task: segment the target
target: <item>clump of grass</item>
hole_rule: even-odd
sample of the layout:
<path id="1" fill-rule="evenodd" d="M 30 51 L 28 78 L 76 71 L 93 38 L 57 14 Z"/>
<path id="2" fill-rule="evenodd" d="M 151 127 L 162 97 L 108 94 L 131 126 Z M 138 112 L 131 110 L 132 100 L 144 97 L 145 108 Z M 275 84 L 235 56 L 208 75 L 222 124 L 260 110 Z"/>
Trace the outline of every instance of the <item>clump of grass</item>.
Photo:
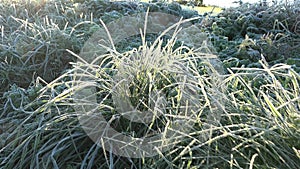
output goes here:
<path id="1" fill-rule="evenodd" d="M 39 78 L 35 82 L 28 90 L 13 85 L 4 95 L 4 105 L 0 118 L 0 168 L 7 168 L 289 168 L 293 169 L 299 166 L 300 113 L 299 84 L 300 76 L 291 66 L 284 64 L 269 65 L 265 60 L 261 59 L 259 68 L 229 68 L 226 75 L 220 77 L 214 59 L 202 59 L 210 54 L 198 53 L 202 51 L 209 51 L 209 47 L 203 47 L 197 50 L 193 50 L 184 45 L 174 47 L 177 35 L 177 31 L 166 41 L 160 37 L 153 43 L 147 43 L 144 30 L 142 36 L 142 46 L 125 52 L 119 52 L 113 48 L 106 47 L 107 53 L 101 55 L 91 62 L 86 62 L 73 52 L 73 55 L 82 61 L 77 63 L 62 75 L 49 83 Z M 163 152 L 157 151 L 157 155 L 152 157 L 138 158 L 122 157 L 105 146 L 101 148 L 94 139 L 86 134 L 79 117 L 83 116 L 87 113 L 95 113 L 89 106 L 96 109 L 115 130 L 129 137 L 150 137 L 161 132 L 171 132 L 175 137 L 170 137 L 163 140 L 172 143 L 169 150 Z M 149 123 L 137 120 L 139 110 L 151 114 Z M 187 122 L 189 128 L 175 127 L 180 121 Z M 79 112 L 78 106 L 83 107 L 90 111 Z M 178 24 L 173 26 L 175 30 L 179 29 Z M 127 114 L 132 108 L 135 113 Z M 187 105 L 194 106 L 189 110 Z M 114 145 L 108 142 L 107 146 Z M 194 101 L 191 105 L 188 101 Z"/>
<path id="2" fill-rule="evenodd" d="M 35 104 L 40 106 L 36 109 L 27 113 L 25 108 L 20 111 L 27 119 L 20 125 L 9 136 L 14 139 L 6 144 L 1 150 L 6 157 L 2 157 L 4 166 L 9 168 L 13 165 L 49 167 L 65 166 L 68 162 L 61 151 L 67 151 L 71 160 L 76 162 L 76 157 L 71 157 L 73 153 L 84 161 L 79 162 L 78 166 L 97 165 L 95 161 L 85 161 L 91 154 L 94 160 L 99 160 L 99 154 L 95 152 L 95 145 L 83 131 L 77 118 L 92 112 L 77 112 L 76 106 L 81 106 L 89 101 L 88 97 L 71 97 L 74 93 L 81 92 L 81 88 L 94 84 L 98 92 L 94 95 L 100 103 L 90 103 L 98 109 L 108 121 L 116 120 L 110 124 L 121 132 L 134 137 L 170 131 L 176 136 L 167 138 L 179 144 L 189 137 L 188 133 L 181 135 L 187 128 L 180 128 L 181 122 L 186 121 L 185 126 L 195 133 L 195 128 L 203 128 L 212 118 L 203 121 L 200 117 L 211 117 L 210 113 L 214 108 L 210 102 L 218 102 L 218 98 L 215 98 L 216 84 L 209 73 L 218 74 L 209 63 L 199 64 L 205 54 L 194 52 L 187 47 L 183 46 L 173 49 L 178 31 L 177 30 L 164 47 L 160 36 L 152 45 L 148 46 L 143 35 L 143 46 L 137 49 L 123 53 L 113 52 L 100 56 L 95 60 L 101 60 L 100 66 L 83 63 L 74 65 L 74 69 L 49 84 L 41 91 L 41 95 L 37 96 L 36 101 L 28 104 L 27 108 Z M 140 117 L 135 116 L 135 123 L 127 120 L 123 117 L 129 112 L 127 104 L 130 104 L 135 111 L 146 111 L 151 115 L 149 125 L 136 120 Z M 78 154 L 80 147 L 79 142 L 84 142 L 89 146 L 81 150 L 82 156 Z M 100 156 L 105 156 L 108 163 L 109 161 L 104 147 Z M 18 137 L 18 131 L 29 137 Z M 68 80 L 70 76 L 77 79 L 75 84 L 80 84 L 74 86 L 74 79 Z M 172 156 L 181 152 L 171 152 Z M 31 127 L 24 130 L 24 125 Z M 179 24 L 172 26 L 178 29 Z M 201 66 L 205 71 L 199 71 Z M 189 51 L 184 54 L 183 49 Z M 30 158 L 24 154 L 31 154 Z M 197 126 L 187 125 L 191 123 Z M 27 147 L 32 145 L 34 148 Z"/>
<path id="3" fill-rule="evenodd" d="M 22 167 L 47 168 L 59 168 L 64 167 L 75 168 L 79 167 L 86 168 L 108 168 L 125 166 L 133 168 L 210 168 L 214 167 L 223 168 L 297 168 L 299 161 L 299 145 L 298 141 L 300 137 L 299 124 L 299 75 L 289 65 L 280 64 L 269 68 L 266 62 L 261 62 L 262 68 L 258 69 L 250 68 L 231 68 L 223 80 L 216 82 L 212 75 L 217 75 L 217 71 L 213 67 L 208 60 L 201 58 L 202 54 L 183 46 L 173 49 L 176 31 L 173 38 L 164 47 L 160 38 L 150 46 L 145 42 L 140 48 L 121 53 L 109 48 L 109 53 L 100 56 L 94 60 L 93 64 L 82 62 L 78 64 L 74 64 L 74 68 L 40 90 L 38 95 L 31 95 L 27 92 L 18 88 L 12 88 L 13 93 L 19 93 L 21 100 L 12 101 L 7 92 L 6 111 L 1 115 L 1 125 L 7 125 L 10 129 L 6 136 L 6 142 L 2 143 L 1 154 L 1 166 L 5 168 Z M 176 138 L 170 137 L 174 144 L 171 149 L 152 157 L 138 159 L 116 156 L 107 147 L 100 148 L 85 132 L 77 118 L 86 113 L 94 113 L 90 108 L 88 112 L 78 112 L 77 104 L 84 105 L 88 104 L 94 106 L 116 130 L 125 135 L 135 137 L 140 137 L 166 131 L 177 131 Z M 129 104 L 136 110 L 147 111 L 155 115 L 154 110 L 164 112 L 159 116 L 150 116 L 152 120 L 146 124 L 139 121 L 133 122 L 125 118 L 128 107 L 121 106 Z M 188 112 L 175 105 L 182 106 L 181 98 L 189 93 L 179 92 L 182 85 L 187 87 L 193 95 L 190 99 L 196 103 L 192 111 Z M 189 121 L 190 117 L 185 117 L 184 113 L 193 117 L 192 124 L 188 131 L 166 124 L 177 118 Z M 165 102 L 156 102 L 160 95 L 165 97 Z M 76 92 L 83 94 L 89 97 L 74 97 Z M 92 86 L 93 93 L 81 89 Z M 178 80 L 177 71 L 181 70 L 182 75 Z M 91 103 L 90 96 L 95 97 L 96 101 Z M 184 82 L 181 77 L 187 77 L 188 81 Z M 14 118 L 13 124 L 7 123 Z M 40 88 L 36 86 L 33 93 Z M 189 49 L 184 53 L 182 49 Z M 122 70 L 122 76 L 118 70 Z M 79 81 L 74 82 L 74 78 Z"/>

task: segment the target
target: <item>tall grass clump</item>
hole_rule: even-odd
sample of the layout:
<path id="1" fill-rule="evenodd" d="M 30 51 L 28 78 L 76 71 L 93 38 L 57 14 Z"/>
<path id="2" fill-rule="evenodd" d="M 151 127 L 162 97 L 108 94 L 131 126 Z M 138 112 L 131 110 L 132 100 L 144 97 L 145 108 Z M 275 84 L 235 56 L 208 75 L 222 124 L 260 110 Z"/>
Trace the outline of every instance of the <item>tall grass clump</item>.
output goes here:
<path id="1" fill-rule="evenodd" d="M 39 81 L 31 88 L 27 90 L 16 87 L 11 91 L 6 93 L 6 110 L 1 116 L 1 125 L 6 127 L 8 132 L 3 135 L 5 139 L 1 146 L 1 167 L 8 168 L 118 168 L 122 167 L 133 168 L 297 168 L 299 164 L 299 118 L 299 75 L 288 65 L 280 64 L 269 67 L 265 61 L 261 61 L 262 68 L 234 68 L 228 69 L 229 74 L 221 76 L 207 57 L 215 55 L 199 53 L 183 45 L 175 48 L 176 36 L 180 29 L 178 24 L 173 26 L 176 31 L 163 46 L 161 36 L 151 44 L 145 41 L 146 31 L 142 35 L 143 46 L 126 52 L 120 53 L 112 47 L 107 49 L 109 53 L 98 56 L 93 62 L 89 63 L 77 55 L 79 62 L 73 64 L 72 69 L 50 83 Z M 111 149 L 106 149 L 114 142 L 97 142 L 86 134 L 87 130 L 83 128 L 79 118 L 88 114 L 97 116 L 97 112 L 103 115 L 107 123 L 117 131 L 129 137 L 151 137 L 156 134 L 172 132 L 174 137 L 164 138 L 163 143 L 172 144 L 171 149 L 162 152 L 158 151 L 156 156 L 141 158 L 120 157 Z M 139 112 L 148 113 L 148 121 L 139 120 Z M 184 121 L 188 127 L 183 129 L 177 126 Z M 86 108 L 87 112 L 79 111 L 78 106 Z"/>
<path id="2" fill-rule="evenodd" d="M 8 126 L 14 129 L 9 133 L 1 151 L 2 166 L 9 168 L 18 166 L 40 168 L 72 166 L 91 167 L 99 167 L 120 166 L 125 164 L 129 166 L 141 165 L 155 165 L 153 159 L 149 158 L 138 159 L 122 158 L 105 151 L 105 147 L 101 148 L 91 140 L 82 128 L 82 124 L 79 123 L 80 117 L 93 113 L 93 111 L 81 112 L 75 107 L 87 105 L 94 106 L 101 115 L 120 133 L 133 137 L 140 137 L 149 136 L 161 133 L 168 133 L 167 136 L 171 136 L 162 141 L 161 145 L 165 142 L 173 147 L 177 147 L 174 151 L 169 150 L 167 155 L 163 155 L 159 150 L 157 158 L 162 155 L 165 159 L 156 165 L 170 166 L 167 159 L 178 158 L 180 154 L 185 154 L 187 150 L 181 146 L 187 144 L 193 136 L 189 134 L 203 128 L 208 129 L 210 123 L 216 126 L 218 122 L 214 116 L 222 111 L 217 109 L 221 106 L 218 89 L 218 74 L 206 57 L 215 57 L 214 55 L 196 52 L 185 46 L 174 47 L 176 40 L 176 36 L 180 29 L 180 22 L 167 30 L 150 45 L 146 40 L 146 26 L 142 39 L 143 45 L 137 49 L 121 53 L 117 52 L 114 48 L 108 49 L 109 53 L 97 57 L 92 63 L 88 63 L 78 56 L 80 63 L 74 64 L 74 68 L 57 79 L 43 87 L 33 99 L 25 103 L 15 105 L 14 101 L 8 99 L 6 103 L 10 110 L 2 114 L 2 123 L 6 125 L 13 113 L 20 113 L 19 117 L 23 120 L 21 124 L 15 123 Z M 162 36 L 172 28 L 176 31 L 169 40 L 163 45 Z M 202 131 L 195 139 L 200 142 L 209 138 L 208 131 Z M 92 87 L 93 92 L 91 96 L 84 88 Z M 148 124 L 138 119 L 146 115 Z M 90 102 L 89 97 L 96 97 L 96 102 Z M 20 90 L 22 95 L 26 95 L 24 90 Z M 139 116 L 140 111 L 147 114 Z M 76 93 L 82 94 L 77 97 Z M 183 124 L 186 128 L 181 127 Z"/>
<path id="3" fill-rule="evenodd" d="M 3 95 L 3 107 L 0 114 L 0 168 L 151 168 L 257 168 L 280 168 L 297 169 L 300 165 L 300 97 L 300 75 L 289 65 L 281 63 L 269 65 L 265 58 L 269 56 L 261 55 L 256 68 L 238 67 L 231 67 L 223 71 L 207 40 L 198 48 L 182 43 L 178 37 L 182 36 L 182 24 L 192 20 L 182 20 L 165 30 L 153 41 L 148 41 L 146 18 L 144 29 L 138 42 L 142 42 L 139 47 L 119 50 L 108 32 L 109 45 L 95 44 L 103 50 L 93 59 L 87 59 L 69 45 L 66 55 L 77 58 L 77 62 L 71 62 L 72 66 L 53 80 L 47 81 L 39 77 L 33 80 L 27 90 L 17 85 L 9 85 Z M 42 47 L 38 50 L 52 51 L 49 48 L 62 49 L 50 40 L 56 38 L 60 39 L 63 35 L 55 24 L 47 25 L 47 29 L 42 26 L 27 23 L 25 19 L 14 19 L 22 24 L 14 38 L 9 41 L 23 42 L 14 39 L 32 40 Z M 115 138 L 144 138 L 154 142 L 153 156 L 147 154 L 134 142 L 117 142 L 110 136 L 109 126 L 119 133 Z M 75 25 L 68 36 L 81 31 Z M 133 158 L 134 153 L 146 156 L 141 158 Z M 5 33 L 1 39 L 10 39 Z M 47 34 L 56 35 L 51 39 Z M 36 62 L 35 56 L 28 55 Z M 34 41 L 34 37 L 42 38 Z M 26 35 L 21 34 L 25 29 Z M 26 45 L 26 40 L 21 47 Z"/>

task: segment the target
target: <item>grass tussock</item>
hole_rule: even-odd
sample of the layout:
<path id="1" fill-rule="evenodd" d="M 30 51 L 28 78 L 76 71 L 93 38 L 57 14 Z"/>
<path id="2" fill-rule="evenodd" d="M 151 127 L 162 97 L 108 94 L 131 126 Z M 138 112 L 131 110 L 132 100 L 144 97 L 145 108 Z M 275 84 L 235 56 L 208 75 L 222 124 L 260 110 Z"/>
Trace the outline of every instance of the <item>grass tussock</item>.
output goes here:
<path id="1" fill-rule="evenodd" d="M 84 43 L 95 31 L 106 28 L 104 22 L 93 20 L 92 13 L 75 11 L 74 4 L 67 1 L 50 1 L 37 8 L 30 8 L 26 6 L 33 2 L 10 4 L 2 0 L 0 8 L 6 15 L 0 16 L 1 25 L 0 68 L 1 90 L 3 94 L 0 118 L 0 168 L 154 168 L 287 168 L 296 169 L 300 164 L 300 97 L 300 76 L 293 66 L 283 63 L 269 63 L 268 55 L 263 53 L 257 61 L 258 67 L 240 65 L 228 67 L 225 71 L 223 66 L 229 59 L 219 60 L 213 47 L 215 41 L 211 41 L 216 32 L 211 33 L 200 46 L 185 45 L 180 39 L 183 24 L 186 20 L 181 20 L 157 36 L 147 35 L 147 24 L 129 47 L 123 44 L 96 44 L 106 50 L 90 61 L 80 55 L 80 49 L 84 47 Z M 155 140 L 155 155 L 141 158 L 132 158 L 132 150 L 139 154 L 145 153 L 145 148 L 136 143 L 121 143 L 110 137 L 99 140 L 99 132 L 109 125 L 126 138 L 142 138 Z M 95 8 L 94 3 L 103 7 L 119 7 L 123 10 L 125 4 L 120 2 L 90 1 L 84 3 L 77 2 L 79 6 L 89 4 L 87 9 Z M 112 14 L 107 11 L 103 13 L 102 21 Z M 135 149 L 121 149 L 133 145 Z M 194 37 L 204 37 L 203 32 Z M 115 151 L 116 147 L 123 151 Z"/>

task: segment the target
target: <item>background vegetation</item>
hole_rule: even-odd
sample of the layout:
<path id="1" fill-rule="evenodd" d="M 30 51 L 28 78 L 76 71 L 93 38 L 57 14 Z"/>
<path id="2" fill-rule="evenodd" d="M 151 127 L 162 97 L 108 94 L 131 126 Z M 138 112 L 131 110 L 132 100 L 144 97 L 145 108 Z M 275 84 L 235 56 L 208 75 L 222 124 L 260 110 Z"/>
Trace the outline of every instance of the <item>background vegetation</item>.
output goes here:
<path id="1" fill-rule="evenodd" d="M 265 5 L 257 4 L 243 4 L 239 7 L 226 9 L 217 15 L 213 15 L 209 12 L 200 14 L 196 11 L 184 8 L 177 3 L 115 2 L 96 0 L 83 1 L 79 0 L 25 1 L 12 1 L 0 0 L 0 7 L 0 137 L 0 168 L 290 168 L 295 169 L 300 166 L 300 74 L 300 2 L 296 1 L 290 4 L 282 3 Z M 211 73 L 217 71 L 214 62 L 194 59 L 198 51 L 191 50 L 192 46 L 185 45 L 188 52 L 192 52 L 192 59 L 175 60 L 194 72 L 193 77 L 199 81 L 193 83 L 199 90 L 199 98 L 208 97 L 201 101 L 197 118 L 198 122 L 190 132 L 183 134 L 174 148 L 162 154 L 149 158 L 134 159 L 117 156 L 99 147 L 85 134 L 78 121 L 77 114 L 72 107 L 72 75 L 81 66 L 74 63 L 84 44 L 94 32 L 103 26 L 100 22 L 100 17 L 106 24 L 121 17 L 148 11 L 153 12 L 162 12 L 186 18 L 201 17 L 193 22 L 207 37 L 206 46 L 202 46 L 201 50 L 220 57 L 224 71 L 218 75 L 222 80 L 217 84 L 212 84 Z M 123 58 L 136 49 L 147 49 L 147 44 L 137 35 L 129 41 L 116 44 L 119 56 L 109 55 L 110 58 Z M 217 92 L 224 102 L 219 121 L 207 130 L 203 125 L 209 113 L 213 113 L 216 102 L 213 92 Z M 146 90 L 149 80 L 144 76 L 132 76 L 137 78 L 132 87 L 142 89 L 130 100 L 136 105 L 147 95 Z M 133 130 L 139 129 L 141 124 L 132 123 L 119 119 L 115 124 L 124 132 L 129 134 Z M 150 74 L 158 78 L 158 89 L 164 90 L 163 85 L 173 85 L 172 76 L 155 76 L 155 71 Z M 102 76 L 93 75 L 93 78 L 108 81 L 116 66 L 111 66 Z M 164 37 L 157 53 L 169 56 L 174 54 L 172 50 L 168 52 L 162 50 L 168 38 Z M 116 112 L 110 99 L 105 105 L 111 105 L 111 110 L 104 109 L 108 119 Z M 187 53 L 183 50 L 175 54 L 180 58 L 188 58 Z M 181 95 L 176 93 L 167 97 L 170 102 Z M 147 42 L 154 42 L 157 36 L 147 35 Z M 208 141 L 201 140 L 203 134 L 209 132 Z M 105 87 L 98 90 L 109 96 Z M 181 47 L 174 42 L 171 47 L 176 49 Z M 157 70 L 158 74 L 166 75 L 164 71 Z M 141 65 L 132 63 L 133 69 Z M 157 126 L 161 126 L 165 122 L 156 122 Z M 102 71 L 102 68 L 96 68 L 93 72 Z M 165 91 L 171 93 L 173 88 L 169 88 Z M 142 128 L 147 130 L 149 126 Z M 142 92 L 143 96 L 137 94 Z"/>

